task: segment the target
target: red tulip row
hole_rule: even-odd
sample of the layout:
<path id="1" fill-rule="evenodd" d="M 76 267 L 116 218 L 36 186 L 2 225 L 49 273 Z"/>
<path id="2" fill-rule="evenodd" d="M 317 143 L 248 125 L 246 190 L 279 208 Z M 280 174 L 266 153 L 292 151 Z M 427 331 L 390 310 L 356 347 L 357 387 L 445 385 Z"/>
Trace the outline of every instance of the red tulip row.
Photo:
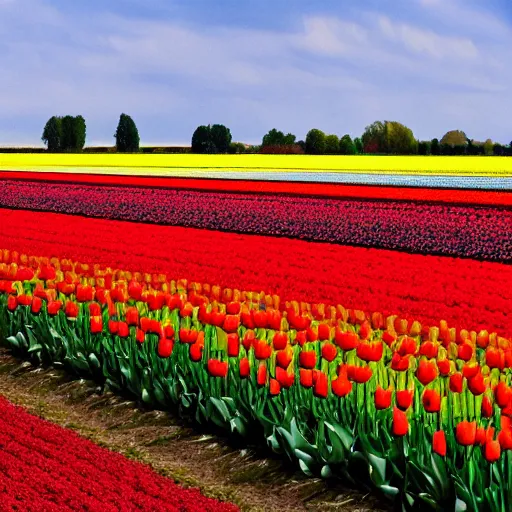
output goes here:
<path id="1" fill-rule="evenodd" d="M 340 199 L 326 198 L 244 194 L 152 188 L 93 186 L 79 184 L 23 182 L 6 180 L 0 182 L 1 189 L 0 206 L 35 209 L 122 220 L 140 221 L 263 235 L 276 235 L 294 238 L 399 250 L 424 254 L 431 253 L 507 262 L 512 261 L 512 209 L 465 205 L 427 204 L 410 202 Z"/>
<path id="2" fill-rule="evenodd" d="M 205 497 L 196 489 L 183 489 L 171 481 L 152 472 L 149 467 L 130 461 L 119 455 L 97 446 L 72 432 L 40 419 L 13 405 L 0 396 L 0 510 L 32 512 L 51 511 L 71 511 L 86 510 L 90 512 L 106 512 L 151 510 L 156 511 L 234 511 L 239 509 L 233 505 L 224 504 Z"/>
<path id="3" fill-rule="evenodd" d="M 207 284 L 167 281 L 166 277 L 93 267 L 73 261 L 41 258 L 0 251 L 0 293 L 7 294 L 7 309 L 13 313 L 20 307 L 30 308 L 31 314 L 38 315 L 44 308 L 49 316 L 63 314 L 69 319 L 75 319 L 87 309 L 91 334 L 98 335 L 106 333 L 143 344 L 148 334 L 158 334 L 157 353 L 162 358 L 172 357 L 175 342 L 189 345 L 189 358 L 196 364 L 204 363 L 211 377 L 245 379 L 254 373 L 258 387 L 267 387 L 271 397 L 297 385 L 312 390 L 317 398 L 348 397 L 356 386 L 371 383 L 374 390 L 372 400 L 375 410 L 393 409 L 393 432 L 396 437 L 409 433 L 409 419 L 434 414 L 438 419 L 425 416 L 429 422 L 443 423 L 443 416 L 456 423 L 456 438 L 460 445 L 483 445 L 484 458 L 494 462 L 502 449 L 512 449 L 512 433 L 508 419 L 512 414 L 512 389 L 511 385 L 512 345 L 509 340 L 483 330 L 479 332 L 454 329 L 441 320 L 441 328 L 424 326 L 418 322 L 392 316 L 318 304 L 287 302 L 280 308 L 280 297 L 225 289 Z M 208 341 L 205 337 L 205 326 L 220 327 L 226 334 L 224 357 L 206 357 Z M 177 333 L 169 321 L 159 321 L 163 311 L 178 311 L 182 323 Z M 446 455 L 444 430 L 438 430 L 433 439 L 433 450 L 440 455 Z M 501 417 L 499 437 L 495 438 L 493 422 Z M 230 359 L 237 361 L 237 375 L 230 374 Z M 104 321 L 103 309 L 108 309 L 108 324 Z"/>
<path id="4" fill-rule="evenodd" d="M 105 267 L 117 267 L 129 270 L 183 277 L 192 282 L 215 282 L 230 289 L 263 290 L 269 295 L 278 294 L 282 301 L 293 300 L 334 305 L 342 303 L 349 308 L 367 311 L 380 311 L 386 316 L 394 314 L 434 326 L 443 318 L 454 327 L 476 330 L 491 329 L 504 336 L 512 336 L 512 266 L 445 257 L 425 256 L 258 236 L 240 235 L 166 226 L 157 226 L 23 211 L 1 210 L 3 225 L 0 234 L 0 246 L 13 250 L 81 260 L 89 265 L 100 264 Z"/>

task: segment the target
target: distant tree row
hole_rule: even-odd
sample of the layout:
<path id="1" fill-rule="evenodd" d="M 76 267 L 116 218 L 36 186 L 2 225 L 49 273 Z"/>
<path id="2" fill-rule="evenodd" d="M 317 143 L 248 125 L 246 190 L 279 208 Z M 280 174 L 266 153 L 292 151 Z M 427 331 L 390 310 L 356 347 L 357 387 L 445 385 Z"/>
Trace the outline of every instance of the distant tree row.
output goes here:
<path id="1" fill-rule="evenodd" d="M 83 150 L 86 138 L 86 126 L 84 118 L 80 115 L 75 117 L 67 115 L 63 117 L 52 116 L 47 122 L 43 130 L 42 140 L 47 146 L 48 151 L 53 152 L 79 152 Z M 123 113 L 120 117 L 116 132 L 114 136 L 116 140 L 116 150 L 122 152 L 138 152 L 140 140 L 137 128 L 131 117 Z"/>
<path id="2" fill-rule="evenodd" d="M 285 133 L 274 128 L 264 135 L 260 146 L 248 146 L 239 142 L 233 142 L 230 129 L 221 124 L 200 125 L 192 134 L 191 149 L 193 153 L 213 154 L 218 153 L 248 153 L 333 155 L 378 154 L 407 155 L 512 155 L 512 142 L 507 146 L 495 143 L 488 139 L 483 143 L 468 138 L 462 130 L 450 130 L 440 140 L 436 138 L 429 141 L 421 141 L 416 139 L 411 129 L 396 121 L 377 121 L 366 127 L 361 137 L 353 139 L 347 133 L 340 138 L 334 134 L 327 134 L 316 128 L 310 130 L 306 135 L 305 140 L 296 140 L 296 136 L 290 133 Z M 83 150 L 86 138 L 86 125 L 83 117 L 67 115 L 62 117 L 54 116 L 47 121 L 43 131 L 42 139 L 50 152 L 78 152 Z M 140 139 L 137 127 L 131 117 L 123 113 L 120 117 L 114 137 L 116 142 L 116 150 L 120 152 L 139 152 Z"/>

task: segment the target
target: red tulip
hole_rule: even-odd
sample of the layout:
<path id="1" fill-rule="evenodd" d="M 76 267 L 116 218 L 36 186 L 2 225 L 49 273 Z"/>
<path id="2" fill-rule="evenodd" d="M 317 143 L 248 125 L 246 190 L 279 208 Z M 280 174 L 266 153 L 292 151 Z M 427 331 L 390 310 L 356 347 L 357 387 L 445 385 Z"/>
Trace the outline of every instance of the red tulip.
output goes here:
<path id="1" fill-rule="evenodd" d="M 141 344 L 145 341 L 145 332 L 142 330 L 138 328 L 136 328 L 136 341 Z"/>
<path id="2" fill-rule="evenodd" d="M 241 378 L 247 378 L 250 372 L 250 365 L 249 361 L 247 357 L 245 357 L 240 360 L 240 367 L 239 365 L 240 374 Z"/>
<path id="3" fill-rule="evenodd" d="M 309 388 L 313 386 L 313 374 L 312 370 L 301 368 L 300 371 L 300 382 L 303 387 Z"/>
<path id="4" fill-rule="evenodd" d="M 413 390 L 401 390 L 396 392 L 396 399 L 397 405 L 400 409 L 405 410 L 407 410 L 412 404 L 414 392 Z"/>
<path id="5" fill-rule="evenodd" d="M 463 389 L 463 375 L 460 373 L 455 373 L 450 376 L 449 382 L 450 390 L 455 393 L 461 393 Z"/>
<path id="6" fill-rule="evenodd" d="M 348 374 L 348 378 L 358 383 L 364 383 L 368 381 L 371 377 L 373 373 L 370 367 L 362 367 L 349 365 L 347 370 Z"/>
<path id="7" fill-rule="evenodd" d="M 108 325 L 109 332 L 112 334 L 117 334 L 119 326 L 119 322 L 117 321 L 109 320 Z"/>
<path id="8" fill-rule="evenodd" d="M 269 358 L 271 356 L 272 352 L 272 347 L 264 340 L 255 340 L 254 345 L 253 344 L 254 348 L 255 357 L 260 360 L 264 360 Z"/>
<path id="9" fill-rule="evenodd" d="M 475 444 L 477 427 L 475 421 L 471 422 L 465 421 L 459 422 L 456 427 L 456 436 L 457 442 L 461 445 L 465 446 L 469 446 Z"/>
<path id="10" fill-rule="evenodd" d="M 303 347 L 307 340 L 307 336 L 306 331 L 298 331 L 296 335 L 295 341 L 299 344 L 300 347 Z"/>
<path id="11" fill-rule="evenodd" d="M 226 309 L 227 313 L 230 315 L 239 315 L 241 309 L 241 305 L 240 302 L 231 302 L 227 304 Z"/>
<path id="12" fill-rule="evenodd" d="M 484 427 L 477 427 L 477 429 L 475 439 L 475 445 L 479 445 L 483 446 L 485 444 L 486 440 L 486 431 Z"/>
<path id="13" fill-rule="evenodd" d="M 97 333 L 101 333 L 103 329 L 102 317 L 100 316 L 92 316 L 90 319 L 90 327 L 91 333 L 95 334 Z"/>
<path id="14" fill-rule="evenodd" d="M 279 383 L 276 379 L 272 378 L 270 378 L 269 387 L 270 395 L 273 396 L 280 394 L 281 388 L 281 387 Z"/>
<path id="15" fill-rule="evenodd" d="M 30 306 L 32 303 L 32 296 L 22 294 L 17 297 L 18 303 L 19 304 L 23 306 Z"/>
<path id="16" fill-rule="evenodd" d="M 469 343 L 465 342 L 458 346 L 458 358 L 462 360 L 467 362 L 468 361 L 472 358 L 473 354 L 473 348 Z"/>
<path id="17" fill-rule="evenodd" d="M 383 344 L 380 340 L 375 342 L 362 342 L 357 346 L 356 353 L 358 357 L 362 360 L 367 362 L 371 361 L 376 362 L 381 360 L 383 353 Z"/>
<path id="18" fill-rule="evenodd" d="M 90 316 L 101 316 L 101 308 L 99 304 L 94 302 L 91 302 L 89 305 L 89 310 Z"/>
<path id="19" fill-rule="evenodd" d="M 468 380 L 468 387 L 472 394 L 476 396 L 483 394 L 487 388 L 483 375 L 480 373 L 473 377 Z"/>
<path id="20" fill-rule="evenodd" d="M 386 343 L 387 346 L 391 346 L 392 343 L 396 341 L 397 337 L 386 330 L 384 332 L 382 336 L 382 340 Z"/>
<path id="21" fill-rule="evenodd" d="M 235 333 L 238 329 L 240 323 L 240 319 L 239 316 L 233 315 L 226 315 L 223 325 L 223 329 L 227 332 L 231 332 Z"/>
<path id="22" fill-rule="evenodd" d="M 76 298 L 78 302 L 89 302 L 93 300 L 94 292 L 94 290 L 91 286 L 87 285 L 81 285 L 79 284 L 76 288 Z"/>
<path id="23" fill-rule="evenodd" d="M 329 362 L 331 362 L 337 357 L 337 353 L 338 353 L 336 348 L 333 344 L 329 343 L 326 343 L 322 348 L 322 358 Z"/>
<path id="24" fill-rule="evenodd" d="M 118 324 L 118 331 L 117 333 L 121 338 L 125 338 L 129 336 L 129 328 L 127 323 L 122 321 L 119 321 Z"/>
<path id="25" fill-rule="evenodd" d="M 509 405 L 511 398 L 511 390 L 504 381 L 500 381 L 494 390 L 495 398 L 497 405 L 502 409 Z"/>
<path id="26" fill-rule="evenodd" d="M 495 440 L 491 440 L 486 442 L 484 446 L 484 456 L 486 460 L 490 463 L 496 462 L 500 459 L 501 453 L 501 447 L 499 441 Z"/>
<path id="27" fill-rule="evenodd" d="M 276 332 L 273 337 L 273 346 L 275 350 L 281 350 L 285 349 L 288 344 L 288 338 L 286 333 L 284 332 Z"/>
<path id="28" fill-rule="evenodd" d="M 330 326 L 324 323 L 322 323 L 318 325 L 318 339 L 321 341 L 325 341 L 330 339 Z"/>
<path id="29" fill-rule="evenodd" d="M 260 364 L 258 368 L 257 375 L 257 383 L 260 387 L 261 386 L 265 385 L 267 378 L 267 369 L 265 365 L 264 364 Z"/>
<path id="30" fill-rule="evenodd" d="M 315 367 L 316 365 L 316 352 L 314 351 L 301 351 L 299 354 L 299 362 L 302 367 L 307 369 L 311 369 Z"/>
<path id="31" fill-rule="evenodd" d="M 503 429 L 499 432 L 498 436 L 498 440 L 502 449 L 505 450 L 511 450 L 512 448 L 512 431 L 509 429 Z"/>
<path id="32" fill-rule="evenodd" d="M 314 387 L 314 395 L 321 398 L 326 398 L 328 393 L 328 379 L 326 374 L 322 372 L 318 372 L 316 381 Z"/>
<path id="33" fill-rule="evenodd" d="M 139 313 L 136 307 L 128 307 L 126 311 L 126 323 L 130 326 L 137 326 L 139 323 Z"/>
<path id="34" fill-rule="evenodd" d="M 391 368 L 396 371 L 407 371 L 409 368 L 409 360 L 410 356 L 401 357 L 397 352 L 395 352 L 392 357 L 391 362 Z"/>
<path id="35" fill-rule="evenodd" d="M 447 359 L 442 359 L 444 360 L 439 360 L 438 359 L 437 364 L 439 371 L 439 373 L 443 376 L 448 376 L 450 372 L 450 361 Z"/>
<path id="36" fill-rule="evenodd" d="M 268 323 L 267 319 L 267 315 L 266 311 L 258 310 L 251 310 L 252 312 L 252 316 L 255 326 L 259 328 L 266 328 Z"/>
<path id="37" fill-rule="evenodd" d="M 474 377 L 481 372 L 481 368 L 480 365 L 475 363 L 476 364 L 465 364 L 463 367 L 462 372 L 464 377 L 469 380 L 470 379 Z"/>
<path id="38" fill-rule="evenodd" d="M 174 344 L 173 341 L 167 338 L 163 337 L 162 336 L 159 340 L 157 351 L 159 356 L 163 358 L 167 358 L 171 356 L 173 349 Z"/>
<path id="39" fill-rule="evenodd" d="M 491 368 L 498 368 L 502 371 L 504 368 L 504 352 L 500 349 L 496 347 L 489 346 L 486 350 L 486 364 Z"/>
<path id="40" fill-rule="evenodd" d="M 347 351 L 352 350 L 358 346 L 359 342 L 359 338 L 355 333 L 351 332 L 343 332 L 336 326 L 335 335 L 335 341 L 338 346 L 343 350 Z"/>
<path id="41" fill-rule="evenodd" d="M 423 394 L 422 400 L 424 408 L 427 412 L 434 413 L 439 412 L 441 402 L 441 398 L 439 394 L 436 390 L 430 389 L 426 389 Z"/>
<path id="42" fill-rule="evenodd" d="M 489 396 L 484 396 L 482 400 L 481 411 L 482 416 L 486 418 L 490 418 L 492 416 L 493 412 L 493 405 L 491 401 L 488 397 Z"/>
<path id="43" fill-rule="evenodd" d="M 276 355 L 276 362 L 278 366 L 284 369 L 287 369 L 291 362 L 293 358 L 293 352 L 292 348 L 289 346 L 283 350 L 278 351 Z"/>
<path id="44" fill-rule="evenodd" d="M 142 287 L 138 282 L 131 280 L 128 286 L 128 293 L 131 298 L 137 301 L 141 300 L 142 292 Z"/>
<path id="45" fill-rule="evenodd" d="M 255 339 L 255 334 L 253 330 L 247 330 L 245 333 L 242 343 L 242 344 L 246 351 L 249 351 L 252 346 Z"/>
<path id="46" fill-rule="evenodd" d="M 391 389 L 384 390 L 381 386 L 377 386 L 374 397 L 375 401 L 375 405 L 378 410 L 387 409 L 391 405 L 392 391 Z"/>
<path id="47" fill-rule="evenodd" d="M 295 380 L 295 376 L 293 372 L 288 373 L 287 371 L 280 367 L 276 367 L 276 378 L 280 385 L 284 388 L 288 388 L 292 386 Z"/>
<path id="48" fill-rule="evenodd" d="M 437 344 L 432 342 L 433 341 L 426 341 L 420 345 L 419 352 L 419 354 L 425 356 L 430 359 L 436 358 L 438 354 L 438 350 L 439 348 Z M 438 369 L 439 367 L 439 361 L 438 363 Z"/>
<path id="49" fill-rule="evenodd" d="M 401 410 L 395 407 L 393 411 L 393 422 L 392 431 L 395 436 L 405 436 L 408 432 L 409 427 L 409 423 L 406 414 Z"/>
<path id="50" fill-rule="evenodd" d="M 434 380 L 437 376 L 438 372 L 436 363 L 432 361 L 421 360 L 417 370 L 416 375 L 419 381 L 425 386 Z"/>
<path id="51" fill-rule="evenodd" d="M 191 360 L 195 362 L 198 362 L 202 360 L 202 355 L 204 347 L 204 346 L 198 343 L 194 343 L 190 345 L 189 352 Z"/>
<path id="52" fill-rule="evenodd" d="M 359 336 L 361 340 L 366 340 L 370 337 L 372 330 L 370 324 L 366 319 L 361 325 L 360 328 L 359 332 Z"/>
<path id="53" fill-rule="evenodd" d="M 433 451 L 437 454 L 443 457 L 446 456 L 447 448 L 445 432 L 441 430 L 437 431 L 433 435 Z"/>
<path id="54" fill-rule="evenodd" d="M 40 297 L 34 296 L 32 302 L 31 309 L 32 313 L 37 314 L 40 312 L 42 305 L 42 301 Z"/>
<path id="55" fill-rule="evenodd" d="M 416 340 L 407 336 L 405 336 L 402 340 L 400 346 L 398 350 L 399 355 L 403 357 L 409 354 L 411 355 L 415 355 L 418 349 Z"/>
<path id="56" fill-rule="evenodd" d="M 238 334 L 236 333 L 231 333 L 227 335 L 228 341 L 228 356 L 231 357 L 238 357 L 239 353 L 240 346 Z"/>
<path id="57" fill-rule="evenodd" d="M 208 372 L 211 376 L 215 377 L 226 378 L 228 370 L 228 366 L 227 362 L 216 360 L 218 359 L 209 359 L 207 365 Z"/>
<path id="58" fill-rule="evenodd" d="M 68 318 L 76 318 L 78 315 L 79 309 L 77 304 L 69 300 L 66 304 L 65 309 L 65 313 Z"/>
<path id="59" fill-rule="evenodd" d="M 53 316 L 57 315 L 62 306 L 62 302 L 60 301 L 53 301 L 49 302 L 47 308 L 49 316 Z"/>
<path id="60" fill-rule="evenodd" d="M 339 397 L 343 397 L 347 395 L 351 392 L 352 388 L 352 383 L 348 379 L 346 375 L 341 375 L 336 379 L 332 380 L 331 386 L 333 393 Z"/>

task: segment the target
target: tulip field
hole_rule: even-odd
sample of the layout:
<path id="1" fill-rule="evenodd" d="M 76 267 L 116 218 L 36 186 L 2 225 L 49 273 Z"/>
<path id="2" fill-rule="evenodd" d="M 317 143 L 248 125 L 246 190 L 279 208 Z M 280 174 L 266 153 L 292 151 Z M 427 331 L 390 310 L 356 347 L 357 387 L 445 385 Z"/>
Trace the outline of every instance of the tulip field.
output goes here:
<path id="1" fill-rule="evenodd" d="M 512 511 L 512 193 L 480 190 L 471 203 L 472 191 L 423 191 L 421 198 L 389 186 L 388 197 L 375 197 L 388 189 L 361 185 L 347 197 L 318 189 L 314 195 L 260 190 L 244 181 L 242 189 L 149 185 L 133 176 L 129 183 L 65 177 L 43 179 L 4 172 L 0 177 L 0 335 L 14 355 L 38 365 L 58 366 L 79 377 L 93 378 L 103 387 L 130 394 L 152 408 L 177 410 L 200 425 L 212 425 L 240 438 L 266 445 L 306 473 L 374 492 L 399 510 Z M 52 434 L 33 435 L 29 419 L 17 429 L 2 429 L 0 468 L 0 501 L 14 478 L 25 478 L 27 495 L 36 495 L 24 469 L 13 469 L 16 456 L 31 468 L 52 455 Z M 81 447 L 79 440 L 72 440 L 82 472 L 87 470 L 94 450 Z M 98 494 L 116 485 L 110 473 Z M 16 414 L 9 404 L 4 414 Z M 37 457 L 29 451 L 37 444 Z"/>

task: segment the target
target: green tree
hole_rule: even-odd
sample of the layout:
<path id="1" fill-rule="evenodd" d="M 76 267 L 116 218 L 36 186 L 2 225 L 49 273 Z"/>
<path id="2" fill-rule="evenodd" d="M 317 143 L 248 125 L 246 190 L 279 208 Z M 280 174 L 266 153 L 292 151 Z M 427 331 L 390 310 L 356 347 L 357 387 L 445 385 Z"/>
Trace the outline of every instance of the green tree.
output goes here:
<path id="1" fill-rule="evenodd" d="M 434 155 L 439 155 L 440 153 L 440 146 L 439 141 L 437 138 L 433 138 L 431 142 L 431 154 Z"/>
<path id="2" fill-rule="evenodd" d="M 73 151 L 75 144 L 75 122 L 74 117 L 70 115 L 67 115 L 62 118 L 61 124 L 62 128 L 61 143 L 61 149 L 65 151 Z"/>
<path id="3" fill-rule="evenodd" d="M 363 143 L 361 138 L 357 137 L 354 140 L 354 144 L 357 154 L 362 154 L 363 152 Z"/>
<path id="4" fill-rule="evenodd" d="M 361 139 L 362 144 L 364 152 L 370 153 L 377 152 L 384 152 L 385 142 L 385 122 L 377 121 L 366 127 Z"/>
<path id="5" fill-rule="evenodd" d="M 417 154 L 418 150 L 418 143 L 413 134 L 412 130 L 400 123 L 395 121 L 385 121 L 384 138 L 384 146 L 378 150 L 384 150 L 383 152 L 394 154 Z"/>
<path id="6" fill-rule="evenodd" d="M 230 130 L 226 126 L 218 124 L 213 124 L 210 129 L 210 138 L 218 153 L 227 153 L 232 140 L 232 136 Z"/>
<path id="7" fill-rule="evenodd" d="M 47 150 L 51 152 L 55 152 L 60 151 L 61 147 L 62 125 L 60 117 L 52 116 L 45 125 L 41 139 L 47 146 Z"/>
<path id="8" fill-rule="evenodd" d="M 312 129 L 307 133 L 305 143 L 306 149 L 306 153 L 319 155 L 325 153 L 326 145 L 326 138 L 325 133 L 318 129 Z"/>
<path id="9" fill-rule="evenodd" d="M 232 154 L 239 154 L 244 153 L 246 152 L 246 148 L 244 144 L 240 142 L 233 142 L 230 144 L 229 153 Z"/>
<path id="10" fill-rule="evenodd" d="M 418 144 L 418 154 L 421 155 L 430 155 L 431 153 L 431 142 L 429 141 L 419 141 Z"/>
<path id="11" fill-rule="evenodd" d="M 139 152 L 140 137 L 136 125 L 130 116 L 123 113 L 120 117 L 116 132 L 114 136 L 116 140 L 116 147 L 119 152 Z"/>
<path id="12" fill-rule="evenodd" d="M 268 133 L 264 135 L 262 142 L 262 147 L 267 146 L 287 145 L 291 145 L 295 144 L 296 136 L 290 133 L 285 135 L 282 131 L 278 131 L 277 129 L 273 128 Z"/>
<path id="13" fill-rule="evenodd" d="M 355 142 L 351 139 L 350 135 L 347 134 L 342 137 L 341 136 L 339 147 L 339 153 L 343 155 L 352 155 L 356 154 L 357 150 Z M 355 139 L 359 140 L 360 143 L 360 139 Z"/>
<path id="14" fill-rule="evenodd" d="M 81 152 L 85 144 L 86 138 L 86 126 L 85 119 L 81 115 L 74 117 L 74 145 L 75 143 L 74 149 Z"/>
<path id="15" fill-rule="evenodd" d="M 207 149 L 211 149 L 210 142 L 211 144 L 211 135 L 210 126 L 200 125 L 194 132 L 192 137 L 191 148 L 192 153 L 206 153 Z"/>
<path id="16" fill-rule="evenodd" d="M 489 156 L 493 154 L 493 143 L 491 139 L 487 139 L 484 144 L 483 146 L 484 148 L 484 154 L 487 156 Z"/>
<path id="17" fill-rule="evenodd" d="M 457 146 L 466 146 L 468 138 L 464 132 L 460 130 L 452 130 L 445 133 L 441 140 L 439 144 L 444 144 L 452 146 L 452 147 Z"/>
<path id="18" fill-rule="evenodd" d="M 325 136 L 325 153 L 328 154 L 338 154 L 339 152 L 339 147 L 340 141 L 337 135 L 333 134 L 332 134 Z"/>

